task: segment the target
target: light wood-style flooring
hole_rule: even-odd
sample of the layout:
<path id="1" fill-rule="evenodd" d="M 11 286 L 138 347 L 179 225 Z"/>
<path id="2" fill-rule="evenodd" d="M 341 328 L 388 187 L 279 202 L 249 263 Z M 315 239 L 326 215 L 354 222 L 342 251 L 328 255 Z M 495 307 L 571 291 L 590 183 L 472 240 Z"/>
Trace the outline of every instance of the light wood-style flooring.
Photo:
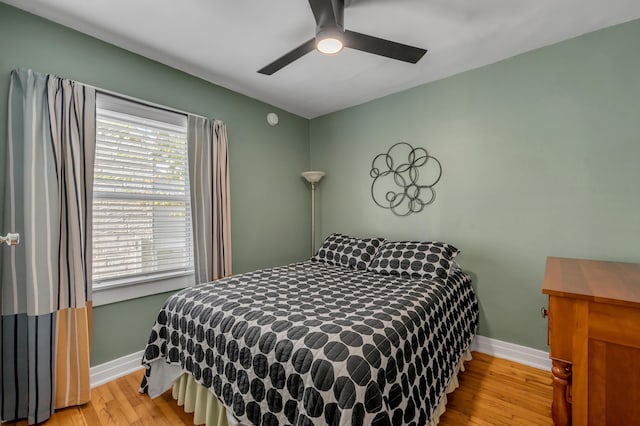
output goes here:
<path id="1" fill-rule="evenodd" d="M 460 388 L 448 397 L 447 410 L 441 419 L 440 426 L 463 425 L 551 425 L 551 405 L 552 393 L 550 373 L 505 360 L 474 352 L 472 361 L 466 363 L 466 372 L 459 374 Z M 168 426 L 193 425 L 193 416 L 184 412 L 171 397 L 170 391 L 152 401 L 147 395 L 138 394 L 138 388 L 143 371 L 139 371 L 96 388 L 92 390 L 92 401 L 84 406 L 68 408 L 57 412 L 45 425 L 50 426 L 85 426 L 137 425 Z M 26 426 L 26 421 L 5 424 Z"/>
<path id="2" fill-rule="evenodd" d="M 462 425 L 552 425 L 551 415 L 552 385 L 551 373 L 506 360 L 496 358 L 473 351 L 473 360 L 466 364 L 466 371 L 459 375 L 460 388 L 448 396 L 447 410 L 441 418 L 440 426 Z"/>

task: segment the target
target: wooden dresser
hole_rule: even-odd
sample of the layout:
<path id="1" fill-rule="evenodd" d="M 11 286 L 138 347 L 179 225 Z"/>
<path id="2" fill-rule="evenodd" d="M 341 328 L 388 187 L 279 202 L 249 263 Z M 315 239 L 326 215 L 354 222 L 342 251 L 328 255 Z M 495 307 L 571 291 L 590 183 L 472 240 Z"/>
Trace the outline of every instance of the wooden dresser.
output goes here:
<path id="1" fill-rule="evenodd" d="M 640 264 L 549 257 L 547 261 L 542 292 L 549 296 L 548 319 L 548 337 L 552 362 L 553 392 L 552 414 L 555 425 L 640 425 Z"/>

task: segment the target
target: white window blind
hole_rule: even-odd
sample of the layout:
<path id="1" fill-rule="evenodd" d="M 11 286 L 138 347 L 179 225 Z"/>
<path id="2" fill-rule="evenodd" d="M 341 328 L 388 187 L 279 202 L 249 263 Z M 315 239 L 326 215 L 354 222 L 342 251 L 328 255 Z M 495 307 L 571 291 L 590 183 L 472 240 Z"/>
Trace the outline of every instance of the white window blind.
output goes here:
<path id="1" fill-rule="evenodd" d="M 106 95 L 100 93 L 97 97 L 96 120 L 96 150 L 94 172 L 93 229 L 93 267 L 94 287 L 115 282 L 143 281 L 153 277 L 193 272 L 193 252 L 187 152 L 187 125 L 185 116 L 175 113 Z"/>

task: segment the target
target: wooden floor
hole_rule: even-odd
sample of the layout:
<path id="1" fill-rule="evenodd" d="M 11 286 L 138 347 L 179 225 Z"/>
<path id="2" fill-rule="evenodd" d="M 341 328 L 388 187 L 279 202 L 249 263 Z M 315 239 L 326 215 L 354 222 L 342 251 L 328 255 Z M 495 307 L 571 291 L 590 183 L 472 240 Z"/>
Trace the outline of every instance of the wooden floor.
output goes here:
<path id="1" fill-rule="evenodd" d="M 552 383 L 550 371 L 544 371 L 513 362 L 474 352 L 472 361 L 466 364 L 466 371 L 459 375 L 460 388 L 448 396 L 447 410 L 441 418 L 440 425 L 552 425 L 551 415 Z"/>
<path id="2" fill-rule="evenodd" d="M 466 372 L 459 374 L 460 388 L 448 397 L 447 410 L 441 419 L 440 425 L 446 426 L 459 425 L 551 425 L 551 379 L 549 373 L 519 364 L 473 352 L 474 360 L 466 364 Z M 184 413 L 177 405 L 168 392 L 154 400 L 137 392 L 142 374 L 140 371 L 93 389 L 91 402 L 81 407 L 74 407 L 58 411 L 45 425 L 50 426 L 65 426 L 84 425 L 88 426 L 117 425 L 147 425 L 160 426 L 193 425 L 193 415 Z M 9 425 L 27 425 L 25 421 L 5 424 Z"/>

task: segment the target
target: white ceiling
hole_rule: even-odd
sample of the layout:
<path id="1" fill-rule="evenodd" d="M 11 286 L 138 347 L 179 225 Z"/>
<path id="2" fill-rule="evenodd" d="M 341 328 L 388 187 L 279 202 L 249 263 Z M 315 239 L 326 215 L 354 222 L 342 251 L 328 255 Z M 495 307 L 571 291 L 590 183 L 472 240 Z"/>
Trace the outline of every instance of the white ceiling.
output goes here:
<path id="1" fill-rule="evenodd" d="M 640 18 L 640 0 L 352 0 L 345 11 L 344 28 L 428 49 L 428 53 L 418 64 L 413 65 L 349 49 L 335 56 L 325 56 L 314 51 L 271 76 L 258 75 L 257 70 L 315 35 L 315 21 L 306 0 L 46 0 L 2 0 L 10 4 L 215 83 L 305 117 L 312 118 L 435 80 L 605 27 Z"/>

